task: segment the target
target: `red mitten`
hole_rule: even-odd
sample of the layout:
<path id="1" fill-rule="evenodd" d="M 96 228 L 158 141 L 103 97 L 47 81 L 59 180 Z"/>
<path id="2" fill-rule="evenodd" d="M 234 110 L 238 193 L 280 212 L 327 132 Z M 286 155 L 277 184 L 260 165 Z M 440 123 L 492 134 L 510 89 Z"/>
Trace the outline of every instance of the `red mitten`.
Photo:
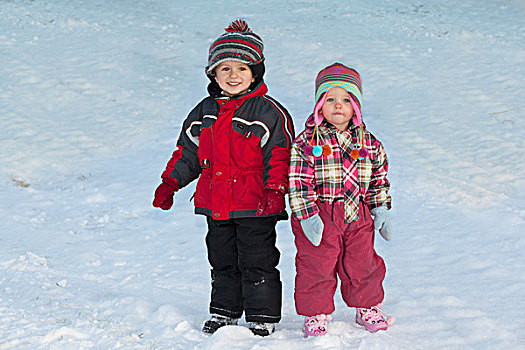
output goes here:
<path id="1" fill-rule="evenodd" d="M 285 205 L 284 194 L 279 191 L 271 189 L 265 189 L 262 200 L 258 205 L 256 216 L 267 215 L 273 215 L 279 213 L 285 209 Z"/>
<path id="2" fill-rule="evenodd" d="M 166 182 L 162 182 L 157 188 L 155 192 L 155 197 L 153 201 L 153 207 L 159 207 L 164 210 L 168 210 L 172 207 L 173 203 L 173 198 L 174 194 L 177 189 L 170 184 Z"/>

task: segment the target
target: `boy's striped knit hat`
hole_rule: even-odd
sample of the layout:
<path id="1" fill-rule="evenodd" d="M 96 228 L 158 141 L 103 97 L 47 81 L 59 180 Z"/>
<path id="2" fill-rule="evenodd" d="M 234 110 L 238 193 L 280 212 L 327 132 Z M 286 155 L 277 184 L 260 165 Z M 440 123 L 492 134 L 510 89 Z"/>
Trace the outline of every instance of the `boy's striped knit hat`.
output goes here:
<path id="1" fill-rule="evenodd" d="M 213 42 L 209 49 L 208 64 L 205 70 L 207 75 L 214 76 L 213 70 L 223 61 L 235 61 L 244 63 L 250 66 L 256 65 L 264 61 L 263 50 L 264 47 L 262 39 L 249 28 L 247 22 L 241 19 L 237 19 L 226 28 L 226 33 L 223 34 Z"/>
<path id="2" fill-rule="evenodd" d="M 337 62 L 320 71 L 315 82 L 315 101 L 317 103 L 323 94 L 334 87 L 340 87 L 349 92 L 361 110 L 361 98 L 362 92 L 360 75 L 357 71 L 342 64 Z"/>

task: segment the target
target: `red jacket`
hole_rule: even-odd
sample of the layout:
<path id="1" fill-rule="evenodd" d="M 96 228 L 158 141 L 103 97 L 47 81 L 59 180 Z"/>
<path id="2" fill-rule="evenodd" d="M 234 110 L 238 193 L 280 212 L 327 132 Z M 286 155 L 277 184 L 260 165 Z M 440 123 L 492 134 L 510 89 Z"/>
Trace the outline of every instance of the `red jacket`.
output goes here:
<path id="1" fill-rule="evenodd" d="M 262 82 L 253 91 L 235 98 L 217 98 L 207 97 L 194 108 L 184 122 L 175 150 L 162 175 L 164 181 L 181 188 L 199 177 L 194 200 L 196 213 L 211 216 L 217 220 L 255 216 L 257 206 L 261 201 L 264 189 L 275 189 L 285 194 L 288 189 L 288 181 L 287 177 L 291 144 L 294 138 L 294 129 L 292 120 L 285 108 L 266 94 L 268 87 Z"/>

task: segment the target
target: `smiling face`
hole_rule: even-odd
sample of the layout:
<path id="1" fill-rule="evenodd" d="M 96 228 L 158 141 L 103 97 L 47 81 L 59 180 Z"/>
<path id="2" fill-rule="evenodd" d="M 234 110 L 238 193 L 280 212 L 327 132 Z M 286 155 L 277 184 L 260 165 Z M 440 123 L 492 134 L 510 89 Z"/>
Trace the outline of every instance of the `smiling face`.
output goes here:
<path id="1" fill-rule="evenodd" d="M 252 72 L 248 65 L 244 63 L 233 61 L 224 61 L 217 66 L 214 71 L 215 73 L 215 80 L 223 91 L 224 95 L 231 97 L 243 94 L 247 92 L 251 83 L 255 80 L 253 77 Z"/>
<path id="2" fill-rule="evenodd" d="M 327 92 L 322 109 L 322 113 L 326 120 L 336 127 L 341 131 L 346 130 L 350 120 L 354 114 L 354 110 L 352 106 L 350 94 L 347 91 L 340 87 L 334 87 Z"/>

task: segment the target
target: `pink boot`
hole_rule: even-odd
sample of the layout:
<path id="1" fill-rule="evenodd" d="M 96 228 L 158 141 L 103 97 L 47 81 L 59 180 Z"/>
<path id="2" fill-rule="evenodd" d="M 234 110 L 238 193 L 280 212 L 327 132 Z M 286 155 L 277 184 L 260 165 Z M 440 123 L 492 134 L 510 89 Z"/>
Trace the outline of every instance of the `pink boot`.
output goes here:
<path id="1" fill-rule="evenodd" d="M 369 331 L 373 333 L 381 330 L 385 330 L 391 325 L 395 322 L 395 317 L 386 315 L 381 309 L 382 307 L 382 303 L 379 304 L 370 308 L 356 308 L 356 322 L 365 327 Z"/>
<path id="2" fill-rule="evenodd" d="M 306 317 L 305 319 L 304 326 L 303 331 L 304 329 L 304 337 L 313 336 L 319 336 L 323 335 L 327 333 L 327 321 L 330 321 L 332 319 L 331 315 L 320 314 L 320 315 Z"/>

